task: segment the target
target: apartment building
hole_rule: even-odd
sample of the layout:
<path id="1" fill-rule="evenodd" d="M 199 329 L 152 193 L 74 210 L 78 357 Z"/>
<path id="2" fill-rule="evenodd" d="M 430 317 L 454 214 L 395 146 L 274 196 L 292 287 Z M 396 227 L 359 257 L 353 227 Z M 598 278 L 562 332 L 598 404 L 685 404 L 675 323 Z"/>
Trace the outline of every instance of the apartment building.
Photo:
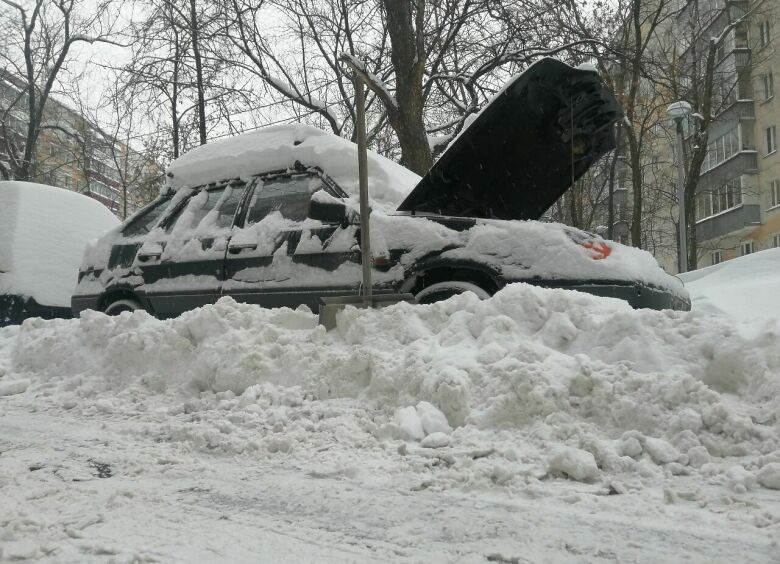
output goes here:
<path id="1" fill-rule="evenodd" d="M 162 170 L 157 164 L 127 146 L 71 108 L 51 98 L 46 103 L 45 115 L 34 155 L 30 181 L 59 187 L 85 194 L 101 202 L 120 218 L 130 214 L 143 205 L 156 193 L 156 187 L 162 180 Z M 27 105 L 23 82 L 16 77 L 0 69 L 0 161 L 8 159 L 10 140 L 21 146 L 26 136 L 28 122 Z"/>
<path id="2" fill-rule="evenodd" d="M 777 2 L 770 0 L 762 2 L 749 2 L 745 0 L 692 0 L 677 14 L 678 25 L 687 29 L 700 29 L 689 48 L 680 55 L 683 62 L 695 51 L 699 56 L 707 50 L 694 48 L 730 29 L 718 47 L 715 62 L 713 97 L 713 113 L 715 117 L 710 127 L 707 156 L 702 167 L 696 195 L 696 230 L 699 249 L 699 268 L 763 249 L 780 246 L 780 157 L 778 151 L 777 129 L 780 124 L 780 103 L 775 98 L 774 81 L 780 70 L 777 29 L 780 25 Z M 688 18 L 700 18 L 697 26 L 684 26 Z"/>

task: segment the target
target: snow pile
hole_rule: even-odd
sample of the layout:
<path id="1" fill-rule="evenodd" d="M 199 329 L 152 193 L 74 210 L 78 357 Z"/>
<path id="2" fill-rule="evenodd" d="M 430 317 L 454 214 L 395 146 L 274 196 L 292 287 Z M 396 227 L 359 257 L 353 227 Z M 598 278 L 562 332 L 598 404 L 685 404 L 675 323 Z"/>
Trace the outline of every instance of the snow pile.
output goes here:
<path id="1" fill-rule="evenodd" d="M 0 284 L 0 294 L 13 294 L 29 296 L 44 305 L 69 307 L 83 253 L 88 242 L 118 225 L 119 221 L 106 207 L 91 198 L 63 189 L 26 182 L 0 182 Z"/>
<path id="2" fill-rule="evenodd" d="M 773 248 L 730 260 L 719 264 L 680 275 L 690 293 L 693 308 L 701 311 L 725 314 L 739 319 L 750 320 L 761 317 L 780 319 L 780 248 Z"/>
<path id="3" fill-rule="evenodd" d="M 635 311 L 622 302 L 578 293 L 516 284 L 483 302 L 470 293 L 428 306 L 401 304 L 376 311 L 344 310 L 334 331 L 327 333 L 308 310 L 266 310 L 227 299 L 164 322 L 139 311 L 113 318 L 89 311 L 79 320 L 45 322 L 34 320 L 0 331 L 0 377 L 9 393 L 33 395 L 39 402 L 51 397 L 61 408 L 80 410 L 86 417 L 107 415 L 138 418 L 133 431 L 209 451 L 248 453 L 258 450 L 311 459 L 332 456 L 341 444 L 341 457 L 358 460 L 365 449 L 383 449 L 394 441 L 412 441 L 397 452 L 429 459 L 417 452 L 443 452 L 449 468 L 429 479 L 431 487 L 522 487 L 547 475 L 590 481 L 618 475 L 651 480 L 667 475 L 701 475 L 735 491 L 775 487 L 780 456 L 780 324 L 776 321 L 759 322 L 738 332 L 725 318 L 695 312 Z"/>
<path id="4" fill-rule="evenodd" d="M 357 146 L 350 141 L 308 125 L 296 124 L 265 127 L 255 131 L 216 141 L 195 148 L 173 162 L 167 172 L 174 175 L 169 180 L 169 185 L 176 189 L 187 186 L 191 187 L 236 177 L 246 178 L 261 173 L 292 168 L 297 160 L 305 166 L 321 167 L 348 194 L 355 196 L 359 193 Z M 398 164 L 372 151 L 368 151 L 368 173 L 371 198 L 377 203 L 393 209 L 399 204 L 419 181 L 420 177 Z"/>

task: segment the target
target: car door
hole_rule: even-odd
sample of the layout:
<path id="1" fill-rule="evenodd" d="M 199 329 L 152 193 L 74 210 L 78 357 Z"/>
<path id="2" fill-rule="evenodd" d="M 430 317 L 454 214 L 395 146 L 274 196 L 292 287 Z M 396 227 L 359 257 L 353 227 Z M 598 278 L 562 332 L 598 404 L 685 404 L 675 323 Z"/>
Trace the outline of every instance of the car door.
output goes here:
<path id="1" fill-rule="evenodd" d="M 246 188 L 245 182 L 231 182 L 209 187 L 196 191 L 165 221 L 161 227 L 147 237 L 136 256 L 136 265 L 142 273 L 143 285 L 141 289 L 148 299 L 155 313 L 160 317 L 170 317 L 200 306 L 214 302 L 219 298 L 224 274 L 224 261 L 237 209 Z"/>
<path id="2" fill-rule="evenodd" d="M 317 311 L 320 296 L 355 292 L 361 279 L 357 226 L 347 222 L 329 223 L 307 219 L 312 193 L 327 188 L 319 174 L 307 172 L 298 174 L 285 174 L 265 178 L 257 182 L 247 202 L 243 228 L 236 232 L 230 243 L 225 261 L 226 280 L 223 286 L 223 294 L 232 296 L 236 300 L 268 307 L 295 307 L 304 304 Z"/>

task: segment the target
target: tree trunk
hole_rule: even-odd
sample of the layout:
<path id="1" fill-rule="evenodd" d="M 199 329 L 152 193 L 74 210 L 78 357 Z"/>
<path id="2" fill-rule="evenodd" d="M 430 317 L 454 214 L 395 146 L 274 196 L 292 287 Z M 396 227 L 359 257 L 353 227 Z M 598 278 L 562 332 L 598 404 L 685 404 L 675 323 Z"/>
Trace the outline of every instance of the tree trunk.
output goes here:
<path id="1" fill-rule="evenodd" d="M 424 47 L 423 40 L 424 0 L 383 0 L 387 21 L 387 29 L 391 44 L 391 58 L 396 79 L 395 97 L 398 105 L 395 109 L 388 108 L 388 120 L 398 136 L 402 152 L 400 163 L 419 175 L 425 174 L 432 165 L 432 157 L 423 120 L 423 99 L 422 79 L 424 67 Z"/>
<path id="2" fill-rule="evenodd" d="M 170 9 L 170 21 L 174 34 L 174 49 L 173 72 L 171 104 L 172 122 L 172 132 L 173 154 L 174 159 L 178 158 L 180 150 L 179 127 L 178 106 L 179 84 L 179 71 L 181 54 L 180 52 L 178 31 L 176 29 L 172 9 Z"/>
<path id="3" fill-rule="evenodd" d="M 641 249 L 642 243 L 642 221 L 643 193 L 641 164 L 641 160 L 638 143 L 632 131 L 628 131 L 627 136 L 629 143 L 632 180 L 633 202 L 631 230 L 631 235 L 632 245 Z"/>
<path id="4" fill-rule="evenodd" d="M 205 100 L 203 81 L 202 63 L 199 44 L 198 25 L 195 0 L 190 0 L 190 21 L 193 49 L 196 71 L 196 82 L 198 101 L 198 121 L 200 144 L 202 145 L 206 144 Z"/>

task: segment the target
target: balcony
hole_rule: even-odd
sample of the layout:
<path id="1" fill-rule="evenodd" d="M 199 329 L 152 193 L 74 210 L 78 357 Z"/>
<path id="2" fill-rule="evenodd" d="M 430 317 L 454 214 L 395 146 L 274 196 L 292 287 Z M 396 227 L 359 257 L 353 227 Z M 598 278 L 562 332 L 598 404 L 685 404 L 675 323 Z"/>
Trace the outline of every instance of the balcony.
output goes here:
<path id="1" fill-rule="evenodd" d="M 743 150 L 720 164 L 702 174 L 697 187 L 697 191 L 714 190 L 723 185 L 730 180 L 739 176 L 746 174 L 757 174 L 758 165 L 757 152 L 753 150 Z"/>
<path id="2" fill-rule="evenodd" d="M 751 50 L 746 47 L 738 47 L 733 50 L 731 54 L 734 58 L 734 65 L 737 71 L 738 72 L 742 72 L 751 65 Z"/>
<path id="3" fill-rule="evenodd" d="M 715 121 L 720 124 L 734 123 L 746 120 L 751 120 L 755 119 L 755 105 L 753 99 L 739 99 L 734 101 L 717 114 Z"/>
<path id="4" fill-rule="evenodd" d="M 696 226 L 697 240 L 701 242 L 729 235 L 740 235 L 742 230 L 753 227 L 760 224 L 760 205 L 756 204 L 744 204 L 737 207 L 727 210 L 709 218 L 697 222 Z"/>

